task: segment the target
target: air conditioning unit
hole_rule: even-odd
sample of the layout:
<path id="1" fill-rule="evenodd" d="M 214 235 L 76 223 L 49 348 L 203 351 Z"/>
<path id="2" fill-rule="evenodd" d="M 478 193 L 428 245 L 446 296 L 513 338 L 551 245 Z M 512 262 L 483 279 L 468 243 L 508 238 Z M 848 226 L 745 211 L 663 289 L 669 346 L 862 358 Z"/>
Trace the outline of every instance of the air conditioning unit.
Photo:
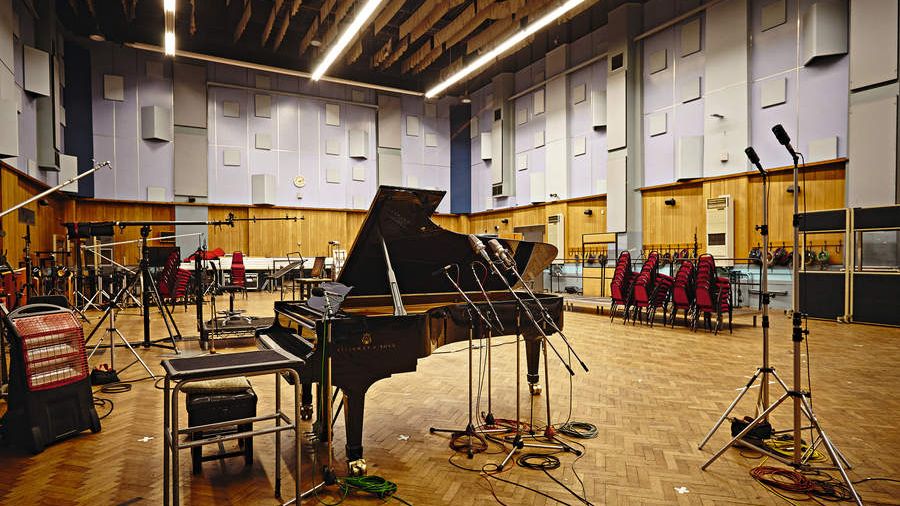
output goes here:
<path id="1" fill-rule="evenodd" d="M 733 266 L 734 248 L 734 215 L 733 204 L 729 195 L 706 199 L 706 220 L 707 252 L 715 257 L 717 266 Z"/>
<path id="2" fill-rule="evenodd" d="M 558 264 L 564 262 L 565 240 L 565 232 L 564 215 L 560 214 L 556 214 L 548 216 L 547 227 L 547 232 L 548 242 L 557 248 L 557 255 L 553 262 Z"/>

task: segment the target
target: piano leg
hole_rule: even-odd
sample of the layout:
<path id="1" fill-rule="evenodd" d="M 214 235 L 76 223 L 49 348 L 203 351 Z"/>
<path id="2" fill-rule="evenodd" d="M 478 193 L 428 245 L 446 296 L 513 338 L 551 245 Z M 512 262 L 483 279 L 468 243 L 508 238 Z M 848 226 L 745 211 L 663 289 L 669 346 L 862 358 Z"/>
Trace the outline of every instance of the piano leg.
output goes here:
<path id="1" fill-rule="evenodd" d="M 363 450 L 362 441 L 365 395 L 369 385 L 364 386 L 342 387 L 346 430 L 346 454 L 348 462 L 348 471 L 351 476 L 360 476 L 366 474 L 366 463 L 363 457 Z"/>
<path id="2" fill-rule="evenodd" d="M 303 383 L 301 386 L 301 408 L 300 412 L 301 416 L 301 420 L 311 420 L 313 412 L 312 399 L 312 383 Z"/>
<path id="3" fill-rule="evenodd" d="M 540 338 L 525 337 L 524 341 L 525 345 L 527 372 L 527 381 L 529 385 L 529 390 L 532 395 L 539 395 L 542 389 L 539 380 L 539 372 L 541 352 L 541 342 Z"/>

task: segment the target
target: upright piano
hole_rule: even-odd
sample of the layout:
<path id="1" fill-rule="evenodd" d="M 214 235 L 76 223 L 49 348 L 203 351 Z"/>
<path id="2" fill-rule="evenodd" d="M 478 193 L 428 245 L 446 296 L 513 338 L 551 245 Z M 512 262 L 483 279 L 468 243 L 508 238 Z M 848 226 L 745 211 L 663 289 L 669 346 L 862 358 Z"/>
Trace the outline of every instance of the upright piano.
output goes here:
<path id="1" fill-rule="evenodd" d="M 468 339 L 470 328 L 470 313 L 465 302 L 446 278 L 434 273 L 447 265 L 458 264 L 458 284 L 485 314 L 489 308 L 469 266 L 475 261 L 486 262 L 471 249 L 467 235 L 443 229 L 429 219 L 446 193 L 442 191 L 380 186 L 337 281 L 351 288 L 331 322 L 332 384 L 342 391 L 346 431 L 346 454 L 352 474 L 365 473 L 362 442 L 365 394 L 372 384 L 395 373 L 415 371 L 418 360 L 428 356 L 439 347 Z M 300 301 L 276 301 L 273 326 L 256 331 L 257 346 L 264 349 L 276 347 L 305 359 L 307 364 L 298 372 L 305 387 L 304 402 L 307 413 L 311 413 L 309 386 L 321 380 L 323 355 L 320 345 L 324 338 L 322 296 Z M 497 275 L 492 273 L 481 281 L 504 328 L 492 336 L 520 334 L 524 339 L 528 382 L 533 392 L 537 390 L 541 334 Z M 527 281 L 539 276 L 558 254 L 555 246 L 543 243 L 499 239 L 513 258 L 522 277 Z M 561 330 L 563 322 L 563 302 L 560 296 L 538 293 L 536 302 L 523 291 L 515 290 L 540 323 L 538 300 Z M 473 336 L 480 339 L 488 336 L 487 326 L 475 321 Z M 320 400 L 315 431 L 324 430 Z M 505 272 L 506 282 L 517 289 L 517 279 L 513 273 Z M 548 336 L 552 332 L 547 322 L 541 322 Z"/>

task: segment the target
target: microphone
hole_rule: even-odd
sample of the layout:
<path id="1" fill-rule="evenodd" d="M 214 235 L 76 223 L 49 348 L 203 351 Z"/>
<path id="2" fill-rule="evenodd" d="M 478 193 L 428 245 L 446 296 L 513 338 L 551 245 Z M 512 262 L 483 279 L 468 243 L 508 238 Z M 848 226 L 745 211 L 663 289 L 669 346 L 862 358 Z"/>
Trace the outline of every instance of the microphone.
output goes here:
<path id="1" fill-rule="evenodd" d="M 436 270 L 431 273 L 432 276 L 437 276 L 447 272 L 452 268 L 453 264 L 449 264 Z"/>
<path id="2" fill-rule="evenodd" d="M 476 254 L 481 256 L 483 259 L 489 263 L 492 263 L 492 260 L 487 252 L 484 244 L 477 236 L 473 234 L 469 234 L 468 239 L 471 247 Z"/>
<path id="3" fill-rule="evenodd" d="M 796 162 L 798 156 L 791 144 L 791 140 L 789 136 L 786 132 L 781 124 L 776 124 L 772 129 L 772 131 L 776 137 L 779 143 L 783 145 L 786 148 Z"/>
<path id="4" fill-rule="evenodd" d="M 515 265 L 515 263 L 507 250 L 501 245 L 497 239 L 490 239 L 488 242 L 488 246 L 490 247 L 494 254 L 500 262 L 504 267 L 509 268 Z"/>
<path id="5" fill-rule="evenodd" d="M 764 177 L 767 173 L 763 168 L 760 163 L 760 159 L 753 147 L 748 147 L 745 149 L 745 153 L 750 162 L 751 162 Z"/>

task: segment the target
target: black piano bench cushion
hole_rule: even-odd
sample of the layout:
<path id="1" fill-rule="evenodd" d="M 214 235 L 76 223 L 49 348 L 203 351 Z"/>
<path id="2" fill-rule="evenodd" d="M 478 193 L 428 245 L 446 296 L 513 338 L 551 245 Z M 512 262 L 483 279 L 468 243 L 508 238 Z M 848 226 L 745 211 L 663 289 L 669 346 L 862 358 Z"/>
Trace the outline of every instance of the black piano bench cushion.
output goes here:
<path id="1" fill-rule="evenodd" d="M 220 379 L 191 382 L 185 385 L 181 391 L 191 394 L 230 393 L 241 393 L 251 387 L 249 380 L 245 377 L 234 377 Z"/>

